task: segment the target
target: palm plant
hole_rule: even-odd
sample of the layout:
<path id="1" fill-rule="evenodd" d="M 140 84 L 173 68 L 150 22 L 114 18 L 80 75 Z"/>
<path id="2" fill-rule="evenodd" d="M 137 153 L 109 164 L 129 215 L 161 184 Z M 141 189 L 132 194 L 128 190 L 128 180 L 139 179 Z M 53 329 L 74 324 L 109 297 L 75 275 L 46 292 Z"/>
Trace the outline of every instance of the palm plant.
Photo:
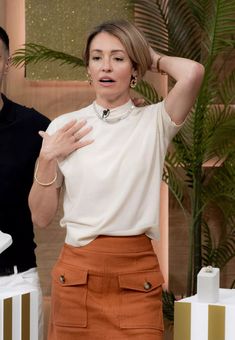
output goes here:
<path id="1" fill-rule="evenodd" d="M 189 58 L 201 62 L 205 67 L 205 77 L 197 100 L 184 126 L 174 139 L 165 161 L 165 169 L 163 177 L 173 195 L 183 210 L 189 227 L 190 241 L 190 252 L 187 277 L 187 295 L 191 295 L 196 292 L 196 281 L 198 271 L 205 265 L 212 265 L 222 269 L 235 255 L 235 111 L 233 105 L 235 98 L 235 65 L 230 65 L 230 69 L 226 68 L 228 62 L 235 53 L 235 20 L 233 16 L 235 12 L 235 0 L 132 0 L 135 6 L 135 21 L 145 34 L 153 48 L 164 54 Z M 24 49 L 17 50 L 13 57 L 13 63 L 18 66 L 24 63 L 37 62 L 43 60 L 59 60 L 63 63 L 68 63 L 73 66 L 82 66 L 84 62 L 79 58 L 34 44 L 27 44 Z M 136 89 L 145 99 L 147 103 L 158 102 L 159 98 L 154 88 L 146 82 L 141 82 Z M 173 320 L 172 311 L 175 294 L 164 292 L 165 310 L 170 319 Z M 219 228 L 215 231 L 210 222 L 210 214 L 207 209 L 212 206 L 220 212 Z M 209 168 L 203 165 L 209 161 Z"/>
<path id="2" fill-rule="evenodd" d="M 190 58 L 201 62 L 205 67 L 205 78 L 197 100 L 183 128 L 177 135 L 173 141 L 173 147 L 166 157 L 164 179 L 183 210 L 188 222 L 190 234 L 190 254 L 188 272 L 187 295 L 195 294 L 197 275 L 202 266 L 210 264 L 222 269 L 235 255 L 235 156 L 234 148 L 235 144 L 235 112 L 232 106 L 235 98 L 235 68 L 234 64 L 225 74 L 224 69 L 228 60 L 235 51 L 235 20 L 232 14 L 235 10 L 235 0 L 176 0 L 172 1 L 164 0 L 135 0 L 136 23 L 145 34 L 153 48 L 164 54 Z M 215 243 L 214 231 L 210 225 L 210 216 L 206 212 L 211 205 L 215 206 L 220 212 L 222 216 L 219 227 L 219 237 Z M 206 162 L 210 162 L 210 168 L 203 167 Z"/>

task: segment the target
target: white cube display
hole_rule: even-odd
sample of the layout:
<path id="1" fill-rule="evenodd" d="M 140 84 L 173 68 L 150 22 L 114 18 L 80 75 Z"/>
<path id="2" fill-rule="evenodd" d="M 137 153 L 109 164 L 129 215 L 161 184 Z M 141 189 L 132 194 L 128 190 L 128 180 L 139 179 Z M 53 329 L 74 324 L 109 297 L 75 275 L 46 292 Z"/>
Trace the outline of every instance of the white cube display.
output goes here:
<path id="1" fill-rule="evenodd" d="M 219 299 L 219 294 L 220 276 L 220 272 L 219 268 L 214 268 L 210 266 L 206 267 L 203 267 L 198 274 L 197 279 L 197 297 L 199 302 L 212 303 L 216 303 Z"/>
<path id="2" fill-rule="evenodd" d="M 38 340 L 38 292 L 39 291 L 25 288 L 18 291 L 16 290 L 11 290 L 7 289 L 0 289 L 0 340 Z"/>
<path id="3" fill-rule="evenodd" d="M 198 296 L 196 295 L 179 300 L 175 302 L 174 325 L 174 340 L 235 340 L 235 328 L 234 324 L 235 316 L 235 289 L 223 289 L 219 288 L 219 300 L 215 303 L 198 302 Z"/>

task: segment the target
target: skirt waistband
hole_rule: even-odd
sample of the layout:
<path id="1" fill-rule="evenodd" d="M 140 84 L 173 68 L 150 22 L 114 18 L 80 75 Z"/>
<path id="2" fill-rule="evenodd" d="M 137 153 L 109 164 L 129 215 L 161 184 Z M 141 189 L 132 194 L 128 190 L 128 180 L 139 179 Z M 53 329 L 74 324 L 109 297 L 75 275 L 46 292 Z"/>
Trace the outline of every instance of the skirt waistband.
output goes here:
<path id="1" fill-rule="evenodd" d="M 152 250 L 152 246 L 151 239 L 144 234 L 134 236 L 107 236 L 103 235 L 99 236 L 95 239 L 86 245 L 81 247 L 75 247 L 65 244 L 65 248 L 66 247 L 88 251 L 112 253 L 133 253 L 147 251 Z"/>
<path id="2" fill-rule="evenodd" d="M 66 244 L 64 246 L 61 252 L 59 262 L 82 269 L 87 270 L 91 272 L 120 273 L 132 271 L 155 270 L 160 270 L 157 258 L 152 246 L 151 239 L 144 235 L 140 235 L 136 236 L 121 237 L 105 236 L 100 236 L 88 244 L 82 247 L 76 247 Z"/>

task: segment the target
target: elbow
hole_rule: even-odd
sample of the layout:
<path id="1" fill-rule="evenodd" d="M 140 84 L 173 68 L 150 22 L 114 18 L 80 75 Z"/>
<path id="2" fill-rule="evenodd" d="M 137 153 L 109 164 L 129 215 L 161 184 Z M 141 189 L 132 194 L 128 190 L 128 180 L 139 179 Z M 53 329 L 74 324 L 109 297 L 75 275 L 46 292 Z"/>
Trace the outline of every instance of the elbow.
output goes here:
<path id="1" fill-rule="evenodd" d="M 200 64 L 201 63 L 196 63 L 196 71 L 195 69 L 196 74 L 200 81 L 201 83 L 203 80 L 205 72 L 205 68 L 204 65 Z"/>
<path id="2" fill-rule="evenodd" d="M 205 71 L 205 69 L 203 65 L 197 62 L 194 62 L 190 73 L 189 74 L 189 75 L 193 81 L 193 83 L 199 87 L 199 89 L 201 85 L 204 77 Z"/>
<path id="3" fill-rule="evenodd" d="M 190 93 L 193 98 L 194 101 L 199 92 L 203 81 L 205 70 L 203 65 L 197 62 L 192 62 L 190 67 L 183 81 L 184 83 L 184 89 Z"/>
<path id="4" fill-rule="evenodd" d="M 44 216 L 37 216 L 32 214 L 31 217 L 34 227 L 35 226 L 39 228 L 45 228 L 51 223 L 51 219 L 49 219 Z"/>

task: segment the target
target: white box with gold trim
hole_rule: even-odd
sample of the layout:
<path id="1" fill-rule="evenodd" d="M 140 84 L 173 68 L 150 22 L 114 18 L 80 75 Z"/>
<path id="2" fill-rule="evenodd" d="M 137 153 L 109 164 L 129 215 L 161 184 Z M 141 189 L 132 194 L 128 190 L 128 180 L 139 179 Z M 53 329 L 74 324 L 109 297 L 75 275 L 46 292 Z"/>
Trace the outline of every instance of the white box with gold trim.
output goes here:
<path id="1" fill-rule="evenodd" d="M 174 323 L 174 340 L 235 340 L 235 289 L 223 289 L 219 288 L 219 298 L 217 303 L 207 303 L 199 302 L 197 295 L 185 298 L 175 302 Z"/>
<path id="2" fill-rule="evenodd" d="M 29 289 L 26 287 L 19 291 L 11 289 L 7 289 L 8 288 L 0 289 L 0 340 L 38 340 L 38 291 L 36 290 Z"/>

